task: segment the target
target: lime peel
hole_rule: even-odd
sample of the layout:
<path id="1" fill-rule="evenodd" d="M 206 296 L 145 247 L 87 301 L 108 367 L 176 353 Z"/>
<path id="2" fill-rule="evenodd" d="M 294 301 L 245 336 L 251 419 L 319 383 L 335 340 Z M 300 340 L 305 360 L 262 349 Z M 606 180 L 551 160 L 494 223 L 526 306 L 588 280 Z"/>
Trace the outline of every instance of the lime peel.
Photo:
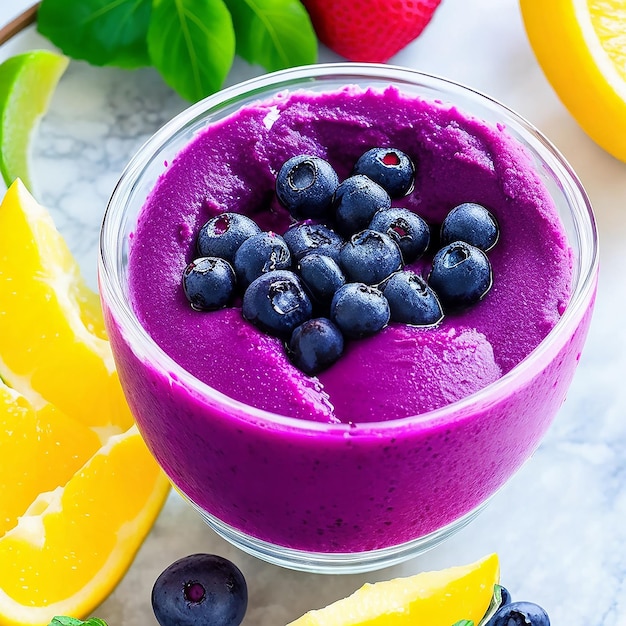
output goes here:
<path id="1" fill-rule="evenodd" d="M 496 612 L 500 607 L 502 603 L 502 587 L 497 584 L 494 587 L 494 591 L 492 599 L 488 609 L 486 613 L 477 626 L 485 626 L 491 619 Z"/>
<path id="2" fill-rule="evenodd" d="M 0 64 L 0 171 L 7 187 L 11 185 L 15 179 L 20 178 L 28 188 L 32 188 L 29 161 L 30 146 L 33 133 L 43 115 L 47 112 L 51 98 L 61 77 L 65 71 L 69 62 L 68 57 L 52 51 L 42 49 L 25 52 L 11 57 Z"/>

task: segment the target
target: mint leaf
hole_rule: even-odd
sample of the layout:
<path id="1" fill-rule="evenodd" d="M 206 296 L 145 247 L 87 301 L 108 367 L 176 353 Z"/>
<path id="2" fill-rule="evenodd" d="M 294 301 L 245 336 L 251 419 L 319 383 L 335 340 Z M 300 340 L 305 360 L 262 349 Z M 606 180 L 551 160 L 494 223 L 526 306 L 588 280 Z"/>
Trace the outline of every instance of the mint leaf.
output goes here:
<path id="1" fill-rule="evenodd" d="M 151 0 L 42 0 L 37 13 L 37 27 L 39 32 L 53 43 L 65 54 L 75 59 L 81 59 L 98 66 L 111 65 L 127 68 L 134 68 L 150 64 L 146 42 L 146 38 L 151 10 Z"/>
<path id="2" fill-rule="evenodd" d="M 154 0 L 148 31 L 148 50 L 153 64 L 162 76 L 166 83 L 186 99 L 194 102 L 220 89 L 232 65 L 235 52 L 235 36 L 231 16 L 223 0 Z"/>
<path id="3" fill-rule="evenodd" d="M 96 618 L 92 618 L 85 621 L 80 620 L 72 617 L 62 616 L 55 616 L 52 620 L 48 626 L 107 626 L 106 622 L 100 619 Z"/>
<path id="4" fill-rule="evenodd" d="M 314 63 L 317 58 L 317 39 L 307 11 L 299 0 L 224 0 L 231 13 L 235 29 L 237 53 L 249 63 L 261 65 L 269 72 L 289 67 Z"/>

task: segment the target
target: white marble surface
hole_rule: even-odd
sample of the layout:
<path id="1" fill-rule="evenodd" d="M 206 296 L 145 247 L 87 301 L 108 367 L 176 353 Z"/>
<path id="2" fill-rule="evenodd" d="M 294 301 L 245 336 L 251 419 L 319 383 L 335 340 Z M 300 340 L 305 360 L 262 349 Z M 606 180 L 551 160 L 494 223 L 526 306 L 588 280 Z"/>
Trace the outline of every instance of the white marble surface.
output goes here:
<path id="1" fill-rule="evenodd" d="M 622 313 L 626 304 L 626 282 L 623 277 L 623 243 L 626 239 L 626 165 L 611 158 L 585 136 L 546 83 L 527 42 L 516 0 L 444 0 L 433 21 L 423 36 L 395 57 L 394 62 L 458 80 L 499 99 L 529 119 L 558 146 L 577 171 L 595 206 L 601 239 L 601 277 L 596 311 L 584 354 L 566 402 L 538 451 L 475 521 L 444 544 L 403 565 L 370 574 L 335 577 L 295 573 L 267 565 L 235 550 L 213 534 L 192 511 L 173 494 L 129 572 L 97 613 L 112 626 L 148 626 L 156 623 L 150 609 L 150 589 L 158 573 L 174 559 L 196 551 L 216 552 L 234 560 L 244 572 L 249 583 L 250 603 L 244 626 L 280 626 L 310 608 L 318 607 L 353 591 L 364 582 L 467 562 L 495 550 L 501 555 L 502 581 L 517 599 L 535 600 L 547 609 L 555 626 L 626 626 L 626 386 L 622 383 L 626 368 L 626 336 Z M 149 69 L 136 72 L 93 68 L 73 62 L 64 76 L 33 144 L 33 170 L 38 198 L 49 207 L 91 283 L 95 286 L 97 230 L 108 196 L 125 162 L 148 135 L 185 105 Z M 46 45 L 32 30 L 0 49 L 0 58 L 23 48 Z M 0 0 L 0 24 L 17 13 L 26 0 Z M 238 62 L 229 79 L 229 84 L 261 71 Z M 340 60 L 326 50 L 320 51 L 320 61 Z"/>

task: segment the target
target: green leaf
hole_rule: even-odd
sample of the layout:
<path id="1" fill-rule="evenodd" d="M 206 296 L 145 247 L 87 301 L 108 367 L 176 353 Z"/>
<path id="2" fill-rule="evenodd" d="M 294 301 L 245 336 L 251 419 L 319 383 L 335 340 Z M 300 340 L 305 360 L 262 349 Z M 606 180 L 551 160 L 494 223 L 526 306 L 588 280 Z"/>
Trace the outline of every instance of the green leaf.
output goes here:
<path id="1" fill-rule="evenodd" d="M 71 617 L 63 616 L 55 616 L 52 620 L 48 626 L 107 626 L 106 622 L 100 619 L 96 618 L 92 618 L 85 621 Z"/>
<path id="2" fill-rule="evenodd" d="M 457 622 L 452 626 L 474 626 L 474 622 L 471 620 L 461 620 Z"/>
<path id="3" fill-rule="evenodd" d="M 151 0 L 42 0 L 38 10 L 37 19 L 37 30 L 70 57 L 83 60 L 97 66 L 112 65 L 127 68 L 134 68 L 150 64 L 146 42 L 146 38 L 151 10 Z"/>
<path id="4" fill-rule="evenodd" d="M 148 47 L 151 60 L 166 82 L 185 99 L 194 102 L 220 89 L 232 65 L 235 53 L 235 36 L 231 16 L 223 0 L 154 0 L 148 32 Z"/>
<path id="5" fill-rule="evenodd" d="M 299 0 L 224 0 L 230 10 L 235 28 L 237 53 L 250 63 L 261 65 L 269 72 L 290 67 L 314 63 L 317 59 L 317 39 L 307 11 Z"/>

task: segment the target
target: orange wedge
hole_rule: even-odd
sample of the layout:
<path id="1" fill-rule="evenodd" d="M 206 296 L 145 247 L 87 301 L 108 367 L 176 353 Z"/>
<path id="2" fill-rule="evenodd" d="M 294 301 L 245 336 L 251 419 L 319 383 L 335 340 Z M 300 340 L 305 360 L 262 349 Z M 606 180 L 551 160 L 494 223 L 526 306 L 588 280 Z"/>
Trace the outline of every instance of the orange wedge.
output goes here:
<path id="1" fill-rule="evenodd" d="M 169 485 L 148 451 L 135 426 L 123 434 L 114 436 L 63 486 L 42 494 L 36 499 L 14 527 L 0 538 L 0 571 L 3 577 L 0 592 L 0 623 L 4 626 L 47 626 L 55 615 L 70 615 L 83 619 L 110 593 L 127 569 L 165 501 Z"/>
<path id="2" fill-rule="evenodd" d="M 429 626 L 451 626 L 463 620 L 468 620 L 478 624 L 487 612 L 499 579 L 499 560 L 495 553 L 472 564 L 448 568 L 444 570 L 420 573 L 414 576 L 367 584 L 350 596 L 321 609 L 308 612 L 287 626 L 411 626 L 421 624 Z"/>
<path id="3" fill-rule="evenodd" d="M 123 432 L 134 424 L 119 383 L 110 347 L 106 337 L 98 295 L 88 288 L 82 277 L 78 266 L 47 210 L 36 202 L 19 178 L 9 188 L 0 207 L 0 340 L 0 375 L 8 385 L 20 392 L 37 408 L 48 402 L 56 406 L 69 417 L 93 427 L 110 428 L 112 432 Z"/>
<path id="4" fill-rule="evenodd" d="M 563 103 L 585 132 L 604 149 L 620 160 L 626 161 L 626 9 L 623 0 L 520 0 L 520 7 L 529 42 L 546 77 Z"/>
<path id="5" fill-rule="evenodd" d="M 94 431 L 66 416 L 52 405 L 48 404 L 36 411 L 21 394 L 9 388 L 0 381 L 0 481 L 0 537 L 16 525 L 18 517 L 23 514 L 41 492 L 52 490 L 59 486 L 64 486 L 71 477 L 100 447 L 100 440 Z"/>

